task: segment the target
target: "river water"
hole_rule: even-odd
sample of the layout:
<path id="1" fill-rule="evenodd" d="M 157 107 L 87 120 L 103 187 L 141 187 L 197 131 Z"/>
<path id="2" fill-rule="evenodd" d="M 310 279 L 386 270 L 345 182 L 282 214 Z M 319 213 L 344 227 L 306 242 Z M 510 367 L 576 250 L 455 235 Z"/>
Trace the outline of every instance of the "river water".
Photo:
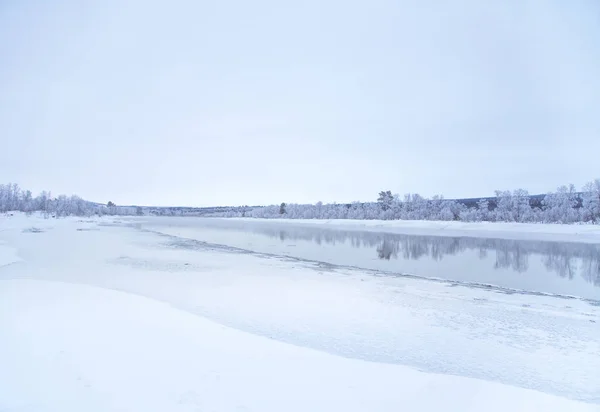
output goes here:
<path id="1" fill-rule="evenodd" d="M 460 282 L 472 282 L 528 291 L 576 296 L 600 301 L 600 244 L 529 240 L 513 240 L 470 237 L 448 237 L 382 233 L 319 227 L 273 221 L 245 221 L 221 219 L 158 217 L 148 219 L 143 227 L 186 238 L 258 252 L 393 273 L 445 279 Z"/>

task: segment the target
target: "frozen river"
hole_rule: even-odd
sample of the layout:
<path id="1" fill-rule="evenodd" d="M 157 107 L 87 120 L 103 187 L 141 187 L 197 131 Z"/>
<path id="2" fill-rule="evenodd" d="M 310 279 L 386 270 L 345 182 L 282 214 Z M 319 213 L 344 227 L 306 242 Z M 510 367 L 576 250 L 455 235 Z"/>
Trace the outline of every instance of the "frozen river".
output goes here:
<path id="1" fill-rule="evenodd" d="M 600 301 L 600 244 L 557 241 L 519 240 L 450 236 L 414 235 L 338 229 L 334 227 L 318 227 L 274 221 L 243 221 L 230 219 L 188 218 L 168 218 L 156 217 L 148 220 L 142 227 L 168 234 L 251 251 L 333 264 L 387 272 L 391 274 L 408 274 L 424 277 L 494 285 L 506 288 L 545 293 L 576 296 Z"/>
<path id="2" fill-rule="evenodd" d="M 587 402 L 593 408 L 600 404 L 600 328 L 600 307 L 596 301 L 477 287 L 462 282 L 494 283 L 505 287 L 595 297 L 597 288 L 581 268 L 597 264 L 595 244 L 502 240 L 364 232 L 304 224 L 216 219 L 145 217 L 141 218 L 45 219 L 19 215 L 0 218 L 0 335 L 0 389 L 0 410 L 81 410 L 82 405 L 97 405 L 96 410 L 111 410 L 106 394 L 119 394 L 119 405 L 144 400 L 144 410 L 199 410 L 206 400 L 217 406 L 223 398 L 253 410 L 265 410 L 263 392 L 276 393 L 284 400 L 311 381 L 315 387 L 302 394 L 306 407 L 294 410 L 338 410 L 337 397 L 370 401 L 362 410 L 398 410 L 399 405 L 422 405 L 435 391 L 447 410 L 513 410 L 520 399 L 539 399 L 523 410 L 547 410 L 542 398 L 554 406 L 559 399 L 546 398 L 543 394 Z M 420 381 L 419 388 L 395 396 L 393 388 Z M 258 396 L 236 400 L 241 387 Z M 442 282 L 396 274 L 446 278 Z M 286 382 L 290 392 L 265 382 Z M 388 396 L 386 408 L 369 407 Z M 247 350 L 241 360 L 229 362 L 240 350 Z M 59 404 L 59 399 L 72 399 L 74 406 Z M 574 403 L 553 410 L 576 410 Z M 284 402 L 273 410 L 291 410 Z M 222 385 L 216 379 L 233 379 Z"/>

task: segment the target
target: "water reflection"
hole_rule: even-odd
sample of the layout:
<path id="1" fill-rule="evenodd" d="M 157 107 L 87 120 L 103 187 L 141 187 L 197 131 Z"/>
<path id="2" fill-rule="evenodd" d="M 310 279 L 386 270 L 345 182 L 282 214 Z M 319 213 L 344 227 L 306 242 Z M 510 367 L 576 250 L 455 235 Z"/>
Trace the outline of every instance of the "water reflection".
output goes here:
<path id="1" fill-rule="evenodd" d="M 600 287 L 600 245 L 592 244 L 522 240 L 484 239 L 480 238 L 387 234 L 378 233 L 293 227 L 288 228 L 272 227 L 265 225 L 245 228 L 284 241 L 294 241 L 298 240 L 311 241 L 317 244 L 328 244 L 347 243 L 357 248 L 369 247 L 375 250 L 378 258 L 384 260 L 400 259 L 413 260 L 424 258 L 440 261 L 446 256 L 475 250 L 480 259 L 487 259 L 491 253 L 495 253 L 494 269 L 508 269 L 521 274 L 528 270 L 531 256 L 540 256 L 543 264 L 547 270 L 565 278 L 572 279 L 579 273 L 587 282 Z"/>

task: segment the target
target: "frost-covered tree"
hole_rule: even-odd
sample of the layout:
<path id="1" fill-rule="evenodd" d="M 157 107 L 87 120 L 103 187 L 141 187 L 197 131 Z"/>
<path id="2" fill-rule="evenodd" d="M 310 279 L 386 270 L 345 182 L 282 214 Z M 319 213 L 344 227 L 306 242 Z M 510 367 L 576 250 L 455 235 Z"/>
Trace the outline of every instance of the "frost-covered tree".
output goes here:
<path id="1" fill-rule="evenodd" d="M 529 195 L 527 191 L 523 189 L 518 189 L 512 192 L 508 191 L 496 191 L 496 208 L 493 213 L 495 221 L 516 222 L 527 222 L 532 220 L 533 213 L 531 208 Z"/>
<path id="2" fill-rule="evenodd" d="M 461 215 L 467 208 L 462 204 L 454 200 L 447 200 L 443 202 L 442 207 L 440 211 L 440 220 L 450 221 L 459 220 Z"/>
<path id="3" fill-rule="evenodd" d="M 582 219 L 587 222 L 594 222 L 598 223 L 600 220 L 600 179 L 596 179 L 593 181 L 589 182 L 584 186 L 582 194 Z"/>
<path id="4" fill-rule="evenodd" d="M 476 210 L 477 221 L 485 221 L 489 220 L 490 210 L 489 201 L 486 199 L 480 199 L 477 203 L 477 212 Z"/>
<path id="5" fill-rule="evenodd" d="M 49 212 L 50 205 L 51 199 L 51 194 L 50 192 L 42 191 L 38 197 L 36 199 L 37 206 L 38 210 L 42 211 L 43 212 Z"/>
<path id="6" fill-rule="evenodd" d="M 59 195 L 55 200 L 52 205 L 52 212 L 57 216 L 66 216 L 71 215 L 71 205 L 66 195 Z"/>
<path id="7" fill-rule="evenodd" d="M 377 201 L 380 205 L 381 208 L 384 212 L 390 209 L 391 209 L 392 205 L 394 201 L 394 197 L 391 191 L 387 190 L 389 191 L 383 191 L 379 192 L 379 196 L 377 200 Z"/>
<path id="8" fill-rule="evenodd" d="M 37 197 L 33 197 L 32 191 L 27 190 L 23 190 L 16 184 L 0 185 L 0 211 L 4 212 L 11 211 L 20 211 L 29 214 L 40 210 L 45 217 L 52 215 L 57 216 L 77 215 L 82 216 L 92 213 L 95 207 L 92 203 L 86 201 L 76 196 L 67 197 L 63 195 L 53 198 L 50 192 L 44 191 L 40 193 Z"/>
<path id="9" fill-rule="evenodd" d="M 468 208 L 466 208 L 462 211 L 461 211 L 459 215 L 459 219 L 460 221 L 469 222 L 475 222 L 479 221 L 478 219 L 477 212 L 476 208 L 472 207 Z"/>
<path id="10" fill-rule="evenodd" d="M 0 211 L 4 212 L 8 211 L 21 210 L 21 190 L 17 184 L 9 183 L 5 185 L 0 185 Z"/>
<path id="11" fill-rule="evenodd" d="M 426 220 L 428 216 L 427 205 L 427 201 L 423 197 L 418 194 L 405 194 L 404 199 L 401 218 L 408 220 Z"/>
<path id="12" fill-rule="evenodd" d="M 513 214 L 513 220 L 516 222 L 528 222 L 532 220 L 532 211 L 530 203 L 530 197 L 528 191 L 524 189 L 518 189 L 513 192 L 512 196 Z"/>
<path id="13" fill-rule="evenodd" d="M 580 212 L 577 208 L 579 201 L 579 197 L 573 184 L 568 185 L 570 186 L 560 186 L 555 193 L 548 193 L 542 201 L 543 209 L 542 217 L 544 222 L 561 223 L 573 223 L 580 220 Z"/>
<path id="14" fill-rule="evenodd" d="M 513 217 L 512 212 L 512 195 L 510 191 L 504 191 L 496 190 L 496 206 L 494 210 L 493 216 L 495 221 L 512 221 Z"/>
<path id="15" fill-rule="evenodd" d="M 24 192 L 22 202 L 23 211 L 29 214 L 35 210 L 35 206 L 33 196 L 31 191 L 28 190 Z"/>
<path id="16" fill-rule="evenodd" d="M 450 219 L 446 219 L 442 217 L 442 210 L 444 207 L 444 203 L 445 203 L 443 195 L 435 195 L 424 205 L 425 209 L 425 213 L 427 216 L 427 220 L 452 220 Z"/>

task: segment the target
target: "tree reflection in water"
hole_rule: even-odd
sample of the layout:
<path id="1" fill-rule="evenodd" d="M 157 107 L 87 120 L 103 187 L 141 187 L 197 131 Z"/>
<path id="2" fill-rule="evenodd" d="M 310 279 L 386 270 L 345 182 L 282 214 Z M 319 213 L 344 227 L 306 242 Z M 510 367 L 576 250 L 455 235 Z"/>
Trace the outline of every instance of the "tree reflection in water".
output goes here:
<path id="1" fill-rule="evenodd" d="M 387 234 L 368 232 L 292 227 L 284 229 L 266 226 L 251 227 L 252 231 L 283 240 L 300 240 L 311 241 L 320 244 L 334 244 L 347 242 L 355 248 L 366 247 L 375 249 L 379 259 L 388 260 L 401 258 L 407 260 L 416 260 L 425 257 L 439 261 L 448 255 L 454 255 L 468 251 L 477 251 L 480 259 L 486 259 L 490 253 L 495 253 L 494 269 L 509 269 L 521 273 L 528 271 L 530 255 L 539 255 L 546 269 L 568 279 L 572 279 L 579 273 L 586 281 L 600 287 L 600 245 L 576 243 L 523 240 L 485 239 L 480 238 Z"/>

